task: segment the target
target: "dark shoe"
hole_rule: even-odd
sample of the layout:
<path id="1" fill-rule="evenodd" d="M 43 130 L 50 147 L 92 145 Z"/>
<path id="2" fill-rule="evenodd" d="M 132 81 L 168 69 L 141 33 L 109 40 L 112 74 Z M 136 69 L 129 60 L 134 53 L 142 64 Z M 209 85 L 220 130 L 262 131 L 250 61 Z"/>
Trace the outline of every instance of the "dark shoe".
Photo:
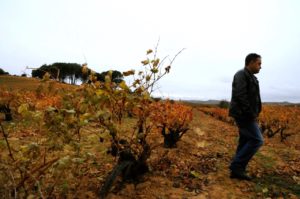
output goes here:
<path id="1" fill-rule="evenodd" d="M 250 181 L 253 179 L 244 172 L 236 172 L 232 171 L 230 175 L 230 178 L 235 179 L 245 180 Z"/>

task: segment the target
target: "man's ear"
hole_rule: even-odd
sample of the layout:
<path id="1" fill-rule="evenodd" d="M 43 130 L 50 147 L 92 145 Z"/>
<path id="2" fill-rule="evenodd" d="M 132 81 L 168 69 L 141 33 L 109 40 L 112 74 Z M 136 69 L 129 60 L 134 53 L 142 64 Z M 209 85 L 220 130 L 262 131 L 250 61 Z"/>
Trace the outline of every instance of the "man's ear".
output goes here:
<path id="1" fill-rule="evenodd" d="M 257 60 L 252 60 L 249 62 L 249 66 L 250 66 Z"/>

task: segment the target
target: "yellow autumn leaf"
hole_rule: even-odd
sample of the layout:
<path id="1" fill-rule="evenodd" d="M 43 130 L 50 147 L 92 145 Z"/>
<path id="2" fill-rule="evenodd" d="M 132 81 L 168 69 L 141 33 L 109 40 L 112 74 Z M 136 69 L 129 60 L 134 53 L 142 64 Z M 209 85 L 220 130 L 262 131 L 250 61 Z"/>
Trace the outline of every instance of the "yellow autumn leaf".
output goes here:
<path id="1" fill-rule="evenodd" d="M 96 95 L 99 96 L 106 94 L 105 93 L 105 91 L 101 89 L 99 89 L 96 91 Z"/>
<path id="2" fill-rule="evenodd" d="M 154 67 L 158 66 L 158 65 L 160 61 L 160 59 L 156 59 L 155 61 L 154 59 L 153 65 Z"/>
<path id="3" fill-rule="evenodd" d="M 122 81 L 119 85 L 119 87 L 123 89 L 124 90 L 129 90 L 129 88 L 126 84 L 125 81 Z"/>
<path id="4" fill-rule="evenodd" d="M 151 72 L 156 73 L 158 73 L 158 68 L 155 68 L 151 69 Z"/>
<path id="5" fill-rule="evenodd" d="M 91 114 L 90 113 L 86 113 L 80 116 L 80 120 L 87 120 L 91 118 Z"/>
<path id="6" fill-rule="evenodd" d="M 105 83 L 111 83 L 111 76 L 110 75 L 106 75 L 105 78 Z"/>
<path id="7" fill-rule="evenodd" d="M 20 150 L 23 154 L 24 153 L 28 151 L 28 146 L 24 145 L 20 146 Z"/>
<path id="8" fill-rule="evenodd" d="M 152 53 L 153 51 L 154 50 L 151 49 L 147 50 L 147 55 Z"/>
<path id="9" fill-rule="evenodd" d="M 191 171 L 190 173 L 196 178 L 201 179 L 201 177 L 200 173 L 199 173 L 195 171 Z"/>
<path id="10" fill-rule="evenodd" d="M 150 99 L 151 98 L 149 92 L 148 91 L 144 91 L 142 94 L 144 99 Z"/>
<path id="11" fill-rule="evenodd" d="M 149 60 L 148 59 L 140 62 L 143 63 L 141 64 L 145 65 L 149 64 Z"/>
<path id="12" fill-rule="evenodd" d="M 135 74 L 135 70 L 128 70 L 130 71 L 123 72 L 124 77 L 125 76 L 134 75 Z"/>
<path id="13" fill-rule="evenodd" d="M 87 64 L 83 64 L 82 67 L 82 72 L 83 74 L 87 74 L 88 73 L 88 69 Z"/>
<path id="14" fill-rule="evenodd" d="M 43 81 L 48 81 L 50 78 L 50 74 L 47 72 L 46 72 L 43 77 Z"/>
<path id="15" fill-rule="evenodd" d="M 267 193 L 269 191 L 268 188 L 263 188 L 262 191 L 263 193 Z"/>
<path id="16" fill-rule="evenodd" d="M 27 112 L 29 108 L 29 105 L 27 104 L 21 104 L 18 108 L 18 113 L 21 114 Z"/>
<path id="17" fill-rule="evenodd" d="M 152 76 L 148 75 L 146 77 L 146 81 L 150 81 L 151 77 Z"/>

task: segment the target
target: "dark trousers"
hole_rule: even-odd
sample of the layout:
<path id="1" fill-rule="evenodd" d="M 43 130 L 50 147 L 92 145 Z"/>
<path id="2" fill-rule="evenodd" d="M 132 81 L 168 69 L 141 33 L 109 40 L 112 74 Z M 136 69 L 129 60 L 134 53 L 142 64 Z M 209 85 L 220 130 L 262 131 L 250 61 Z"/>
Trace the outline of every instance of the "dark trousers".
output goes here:
<path id="1" fill-rule="evenodd" d="M 229 168 L 232 171 L 244 172 L 246 169 L 248 163 L 251 159 L 253 156 L 263 144 L 263 138 L 260 130 L 256 121 L 241 121 L 237 119 L 236 118 L 236 122 L 239 129 L 239 140 L 235 156 L 234 157 Z"/>

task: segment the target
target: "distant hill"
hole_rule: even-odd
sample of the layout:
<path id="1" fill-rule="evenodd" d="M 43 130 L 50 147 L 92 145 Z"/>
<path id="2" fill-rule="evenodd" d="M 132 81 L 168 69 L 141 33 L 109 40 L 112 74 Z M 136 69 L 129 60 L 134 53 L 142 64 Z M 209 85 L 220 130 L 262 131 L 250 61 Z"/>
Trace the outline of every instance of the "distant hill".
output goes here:
<path id="1" fill-rule="evenodd" d="M 264 104 L 272 105 L 276 105 L 291 106 L 300 106 L 300 103 L 293 103 L 285 101 L 281 102 L 264 102 Z"/>
<path id="2" fill-rule="evenodd" d="M 215 105 L 219 104 L 221 100 L 181 100 L 188 103 L 199 104 Z"/>
<path id="3" fill-rule="evenodd" d="M 221 101 L 222 100 L 181 100 L 188 103 L 196 104 L 211 105 L 219 105 Z M 292 106 L 300 106 L 300 103 L 293 103 L 285 101 L 281 102 L 263 102 L 263 104 L 270 105 L 275 105 Z"/>

